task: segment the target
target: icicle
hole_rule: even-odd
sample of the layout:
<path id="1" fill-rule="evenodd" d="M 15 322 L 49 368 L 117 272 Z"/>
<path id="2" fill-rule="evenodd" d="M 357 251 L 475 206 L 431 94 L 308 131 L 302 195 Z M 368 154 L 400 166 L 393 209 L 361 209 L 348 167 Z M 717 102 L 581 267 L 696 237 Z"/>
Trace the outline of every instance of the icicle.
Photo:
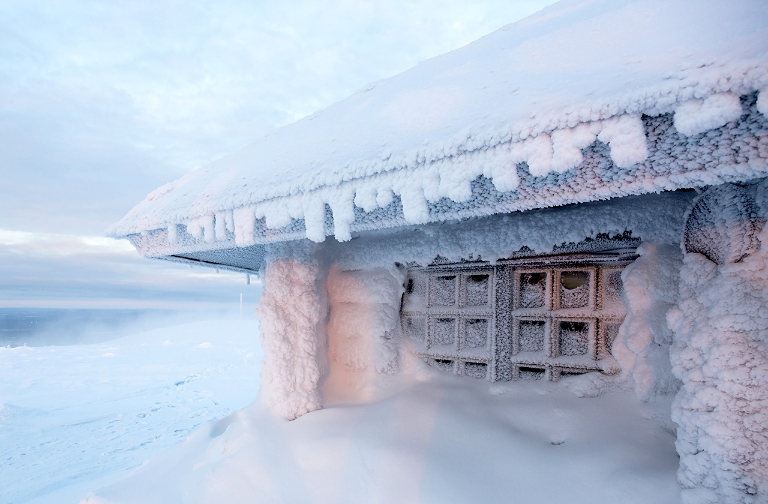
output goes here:
<path id="1" fill-rule="evenodd" d="M 217 212 L 215 215 L 215 238 L 220 241 L 225 241 L 227 238 L 227 231 L 226 212 Z"/>
<path id="2" fill-rule="evenodd" d="M 172 244 L 176 244 L 178 241 L 178 226 L 175 224 L 169 224 L 168 227 L 168 242 Z"/>
<path id="3" fill-rule="evenodd" d="M 285 201 L 281 199 L 271 201 L 262 204 L 257 208 L 256 217 L 264 216 L 267 229 L 279 229 L 289 225 L 291 222 L 291 218 L 288 206 Z"/>
<path id="4" fill-rule="evenodd" d="M 388 206 L 394 200 L 394 195 L 391 187 L 387 186 L 388 187 L 379 187 L 376 197 L 376 201 L 379 207 L 383 208 Z"/>
<path id="5" fill-rule="evenodd" d="M 368 183 L 359 184 L 359 187 L 356 189 L 354 201 L 355 205 L 361 208 L 366 212 L 371 212 L 378 207 L 377 200 L 376 201 L 377 192 L 374 180 Z"/>
<path id="6" fill-rule="evenodd" d="M 250 275 L 248 274 L 246 274 L 246 285 L 250 285 Z"/>
<path id="7" fill-rule="evenodd" d="M 495 188 L 500 192 L 505 192 L 515 190 L 518 188 L 520 180 L 517 171 L 517 163 L 511 160 L 509 146 L 498 146 L 493 151 L 484 167 L 487 172 L 486 176 L 492 179 Z"/>
<path id="8" fill-rule="evenodd" d="M 302 197 L 302 205 L 304 216 L 306 232 L 307 238 L 314 242 L 319 243 L 325 241 L 325 203 L 319 193 L 316 192 Z"/>
<path id="9" fill-rule="evenodd" d="M 209 243 L 213 243 L 215 238 L 214 235 L 214 215 L 206 215 L 198 219 L 203 230 L 203 234 L 205 242 Z"/>
<path id="10" fill-rule="evenodd" d="M 675 108 L 674 119 L 674 124 L 677 131 L 686 136 L 692 136 L 724 125 L 739 118 L 743 114 L 739 96 L 731 93 L 719 93 L 710 96 L 704 100 L 690 100 L 681 104 Z"/>
<path id="11" fill-rule="evenodd" d="M 758 111 L 764 115 L 764 116 L 768 116 L 768 87 L 759 92 L 756 106 Z"/>
<path id="12" fill-rule="evenodd" d="M 255 244 L 255 214 L 253 208 L 249 207 L 241 207 L 233 211 L 233 217 L 235 229 L 235 237 L 236 245 L 240 247 L 250 246 Z"/>
<path id="13" fill-rule="evenodd" d="M 337 188 L 330 192 L 328 203 L 333 213 L 334 223 L 334 234 L 336 239 L 341 242 L 351 240 L 351 231 L 350 227 L 355 218 L 354 209 L 354 191 L 352 187 L 347 186 Z"/>
<path id="14" fill-rule="evenodd" d="M 628 168 L 647 159 L 649 153 L 646 140 L 643 122 L 639 115 L 623 115 L 602 122 L 602 130 L 597 137 L 600 141 L 608 143 L 610 147 L 610 155 L 614 163 L 621 168 Z"/>
<path id="15" fill-rule="evenodd" d="M 581 150 L 592 144 L 595 140 L 597 135 L 600 131 L 600 122 L 594 123 L 585 123 L 572 128 L 557 130 L 552 132 L 551 137 L 553 144 L 553 155 L 551 169 L 556 172 L 561 173 L 578 166 L 583 162 L 583 156 Z"/>
<path id="16" fill-rule="evenodd" d="M 203 230 L 201 224 L 200 219 L 194 218 L 196 219 L 190 219 L 187 223 L 187 230 L 190 235 L 195 238 L 198 239 L 202 238 L 203 234 Z"/>
<path id="17" fill-rule="evenodd" d="M 551 166 L 553 154 L 552 140 L 548 134 L 542 134 L 534 138 L 526 140 L 523 144 L 523 155 L 528 164 L 530 173 L 535 176 L 546 176 L 551 170 Z"/>
<path id="18" fill-rule="evenodd" d="M 407 183 L 401 190 L 401 196 L 403 207 L 403 213 L 406 221 L 413 224 L 420 224 L 428 222 L 429 218 L 429 212 L 427 202 L 422 189 L 420 185 Z"/>

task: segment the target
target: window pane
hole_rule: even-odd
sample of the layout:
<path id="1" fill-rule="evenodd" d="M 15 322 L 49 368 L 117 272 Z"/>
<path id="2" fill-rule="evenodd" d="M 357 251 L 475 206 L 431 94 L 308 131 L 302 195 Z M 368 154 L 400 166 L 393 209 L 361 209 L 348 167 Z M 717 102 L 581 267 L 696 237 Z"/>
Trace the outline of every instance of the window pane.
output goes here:
<path id="1" fill-rule="evenodd" d="M 453 366 L 453 362 L 452 360 L 440 359 L 433 359 L 432 362 L 434 366 L 443 371 L 452 371 Z"/>
<path id="2" fill-rule="evenodd" d="M 466 306 L 480 306 L 487 305 L 489 301 L 489 275 L 481 275 L 470 275 L 466 277 Z"/>
<path id="3" fill-rule="evenodd" d="M 536 272 L 532 273 L 520 273 L 520 287 L 518 304 L 520 308 L 541 308 L 545 306 L 546 302 L 546 295 L 547 273 L 543 272 Z"/>
<path id="4" fill-rule="evenodd" d="M 605 269 L 603 281 L 604 285 L 604 291 L 603 308 L 609 310 L 623 310 L 624 308 L 622 297 L 623 285 L 621 278 L 621 269 Z"/>
<path id="5" fill-rule="evenodd" d="M 455 276 L 442 276 L 434 277 L 432 294 L 431 299 L 431 304 L 434 306 L 454 306 L 456 303 L 456 289 L 457 277 Z"/>
<path id="6" fill-rule="evenodd" d="M 563 356 L 567 356 L 586 355 L 588 351 L 589 335 L 589 325 L 585 322 L 565 322 L 560 322 L 559 333 L 559 354 Z"/>
<path id="7" fill-rule="evenodd" d="M 465 346 L 468 348 L 481 348 L 487 345 L 489 333 L 489 320 L 485 319 L 469 319 L 465 321 Z"/>
<path id="8" fill-rule="evenodd" d="M 426 319 L 422 317 L 405 317 L 404 331 L 406 338 L 416 343 L 425 344 L 426 328 Z"/>
<path id="9" fill-rule="evenodd" d="M 524 320 L 519 322 L 518 331 L 518 343 L 520 352 L 543 352 L 545 339 L 545 321 L 530 321 Z"/>
<path id="10" fill-rule="evenodd" d="M 432 346 L 443 346 L 454 345 L 456 332 L 456 320 L 452 318 L 438 318 L 433 320 L 432 329 Z"/>
<path id="11" fill-rule="evenodd" d="M 545 370 L 540 368 L 526 367 L 521 366 L 519 369 L 518 379 L 525 380 L 541 380 L 544 376 Z"/>
<path id="12" fill-rule="evenodd" d="M 606 322 L 604 328 L 605 348 L 608 352 L 612 352 L 612 346 L 618 334 L 621 323 L 617 322 Z"/>
<path id="13" fill-rule="evenodd" d="M 590 272 L 582 271 L 563 271 L 560 276 L 560 308 L 579 308 L 589 306 L 590 294 Z"/>
<path id="14" fill-rule="evenodd" d="M 483 363 L 465 362 L 464 373 L 467 376 L 479 379 L 485 379 L 487 375 L 487 364 Z"/>

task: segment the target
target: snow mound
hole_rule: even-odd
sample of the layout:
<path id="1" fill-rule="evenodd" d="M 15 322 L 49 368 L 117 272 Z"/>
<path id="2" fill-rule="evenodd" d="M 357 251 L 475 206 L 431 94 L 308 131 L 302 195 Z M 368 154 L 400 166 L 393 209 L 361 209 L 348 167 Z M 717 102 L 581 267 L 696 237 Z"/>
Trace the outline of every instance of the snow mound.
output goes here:
<path id="1" fill-rule="evenodd" d="M 146 463 L 129 478 L 100 490 L 83 500 L 83 504 L 270 502 L 333 503 L 377 502 L 382 503 L 511 502 L 624 503 L 680 503 L 680 489 L 675 477 L 677 462 L 673 435 L 653 419 L 665 405 L 643 404 L 630 392 L 614 392 L 590 399 L 581 399 L 553 383 L 518 383 L 502 386 L 436 374 L 425 381 L 405 381 L 393 395 L 368 404 L 342 404 L 326 408 L 290 422 L 272 415 L 259 400 L 235 415 L 200 429 L 184 443 Z"/>

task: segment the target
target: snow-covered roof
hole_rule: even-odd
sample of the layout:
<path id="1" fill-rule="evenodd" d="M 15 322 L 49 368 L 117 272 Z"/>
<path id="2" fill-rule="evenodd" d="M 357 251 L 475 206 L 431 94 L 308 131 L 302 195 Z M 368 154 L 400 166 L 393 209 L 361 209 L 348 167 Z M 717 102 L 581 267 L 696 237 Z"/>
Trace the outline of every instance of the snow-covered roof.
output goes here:
<path id="1" fill-rule="evenodd" d="M 538 180 L 574 171 L 584 162 L 583 150 L 598 141 L 608 145 L 610 158 L 616 170 L 630 171 L 649 157 L 647 116 L 673 113 L 676 133 L 689 138 L 739 119 L 743 112 L 739 96 L 759 92 L 756 109 L 768 116 L 768 4 L 763 0 L 710 0 L 671 2 L 667 0 L 564 0 L 457 50 L 426 61 L 394 77 L 372 83 L 346 99 L 268 135 L 240 151 L 156 190 L 107 231 L 111 236 L 163 233 L 170 244 L 180 243 L 182 233 L 211 248 L 304 238 L 322 242 L 331 230 L 339 241 L 348 240 L 356 229 L 376 229 L 376 222 L 359 225 L 366 215 L 399 214 L 392 222 L 419 224 L 460 214 L 431 211 L 441 201 L 469 208 L 475 204 L 477 180 L 491 181 L 494 190 L 512 202 L 524 176 Z M 623 195 L 599 180 L 576 200 L 585 201 Z M 689 186 L 684 177 L 671 183 L 668 176 L 662 185 L 652 181 L 630 191 L 635 194 Z M 523 205 L 507 205 L 504 211 L 557 205 L 570 202 L 548 197 L 548 192 Z M 768 164 L 750 162 L 750 169 L 768 174 Z M 486 205 L 485 215 L 497 210 Z"/>

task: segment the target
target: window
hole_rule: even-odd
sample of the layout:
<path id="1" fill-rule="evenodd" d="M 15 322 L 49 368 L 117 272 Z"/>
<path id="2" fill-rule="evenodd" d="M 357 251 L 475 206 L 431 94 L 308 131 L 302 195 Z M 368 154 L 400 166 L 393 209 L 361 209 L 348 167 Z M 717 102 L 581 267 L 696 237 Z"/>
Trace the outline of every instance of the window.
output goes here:
<path id="1" fill-rule="evenodd" d="M 500 261 L 494 266 L 484 263 L 466 263 L 413 268 L 409 271 L 402 308 L 403 334 L 420 356 L 433 366 L 459 375 L 488 380 L 546 379 L 555 380 L 564 375 L 594 371 L 614 373 L 619 369 L 610 352 L 625 313 L 622 298 L 621 270 L 635 257 L 629 251 L 613 253 L 566 255 Z"/>

